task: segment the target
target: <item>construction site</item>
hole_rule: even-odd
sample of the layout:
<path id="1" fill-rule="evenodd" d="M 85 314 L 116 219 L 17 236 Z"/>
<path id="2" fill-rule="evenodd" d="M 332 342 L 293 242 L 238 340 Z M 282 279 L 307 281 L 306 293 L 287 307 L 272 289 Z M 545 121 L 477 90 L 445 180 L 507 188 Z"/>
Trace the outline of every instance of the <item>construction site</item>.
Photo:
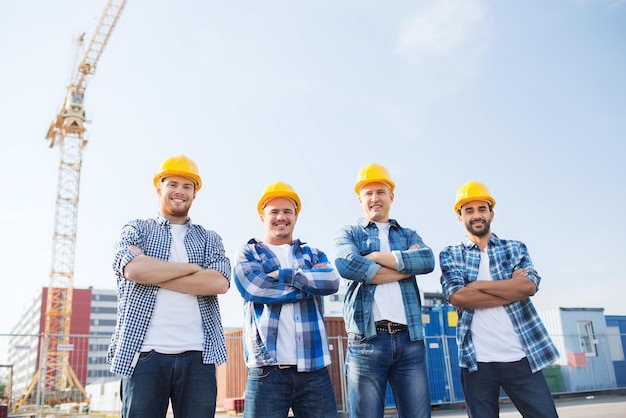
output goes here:
<path id="1" fill-rule="evenodd" d="M 37 284 L 37 294 L 20 295 L 26 300 L 34 298 L 10 334 L 0 334 L 0 343 L 8 349 L 0 355 L 0 417 L 63 417 L 86 416 L 116 418 L 120 417 L 120 378 L 109 371 L 106 353 L 116 318 L 117 296 L 112 279 L 110 288 L 75 285 L 81 182 L 85 152 L 91 140 L 87 126 L 93 122 L 85 99 L 98 100 L 89 94 L 92 80 L 98 76 L 98 66 L 107 60 L 108 45 L 125 40 L 116 38 L 116 29 L 125 17 L 128 0 L 105 0 L 91 31 L 77 34 L 73 42 L 73 55 L 69 62 L 70 74 L 65 83 L 59 79 L 59 88 L 65 87 L 58 108 L 52 110 L 48 129 L 31 145 L 51 148 L 50 158 L 58 162 L 58 170 L 38 175 L 56 178 L 55 201 L 41 202 L 42 210 L 50 206 L 54 215 L 49 277 Z M 559 411 L 562 417 L 578 417 L 576 410 L 608 417 L 626 416 L 626 315 L 606 314 L 599 291 L 582 293 L 591 300 L 591 307 L 556 298 L 563 290 L 555 285 L 550 291 L 552 307 L 541 310 L 551 336 L 557 343 L 561 356 L 557 363 L 543 371 L 554 398 L 562 402 Z M 460 380 L 455 336 L 456 312 L 439 294 L 438 277 L 428 277 L 433 291 L 424 293 L 422 316 L 426 331 L 428 365 L 433 416 L 463 416 L 465 401 Z M 225 326 L 228 362 L 217 369 L 218 387 L 218 416 L 235 416 L 243 414 L 246 376 L 240 326 Z M 325 320 L 332 346 L 331 378 L 340 416 L 347 417 L 345 362 L 347 343 L 339 296 L 327 301 L 334 310 Z M 211 152 L 203 152 L 207 177 L 229 177 L 231 173 L 209 174 L 210 166 L 218 160 L 236 160 L 243 149 L 252 155 L 257 153 L 261 143 L 236 120 L 230 124 L 243 131 L 248 143 L 236 144 L 228 139 L 213 141 L 202 138 L 200 142 L 211 143 Z M 337 183 L 333 169 L 320 169 L 308 158 L 297 156 L 288 170 L 324 171 L 324 185 Z M 331 165 L 339 167 L 354 146 L 342 144 L 342 138 L 331 137 L 321 148 L 337 151 Z M 195 113 L 188 119 L 178 118 L 174 124 L 186 132 L 192 121 L 204 124 L 199 131 L 212 129 L 210 117 L 203 121 Z M 334 200 L 342 205 L 348 201 L 337 198 L 341 193 L 326 190 L 310 194 L 305 207 L 312 201 Z M 206 105 L 213 111 L 220 106 L 235 113 L 239 112 L 239 103 L 232 104 L 225 98 L 210 97 L 217 103 Z M 441 230 L 458 239 L 459 232 L 447 212 L 446 223 L 453 224 L 447 229 L 433 226 L 433 236 Z M 271 146 L 288 150 L 293 148 L 290 132 Z M 252 235 L 248 230 L 238 235 L 228 243 L 233 249 Z M 215 215 L 202 215 L 228 225 L 236 223 L 224 217 L 228 207 Z M 396 416 L 393 395 L 388 391 L 386 407 L 390 417 Z M 249 181 L 254 175 L 243 169 L 234 171 L 239 182 Z M 319 202 L 314 209 L 331 219 L 336 214 Z M 230 190 L 220 179 L 217 191 L 231 199 Z M 304 78 L 290 81 L 300 89 L 311 88 Z M 309 236 L 320 233 L 318 224 L 313 224 L 303 231 Z M 510 402 L 502 395 L 503 416 L 519 416 L 505 410 Z M 101 178 L 120 168 L 113 160 Z M 252 212 L 242 225 L 257 225 Z M 399 142 L 398 149 L 417 140 L 412 137 Z M 314 131 L 319 127 L 316 120 L 303 129 Z M 124 202 L 105 202 L 101 206 L 125 206 Z M 255 65 L 268 51 L 259 51 L 259 57 L 250 58 Z M 326 234 L 324 246 L 332 246 L 332 234 Z M 151 148 L 150 137 L 136 140 Z M 115 199 L 144 192 L 126 191 Z M 165 106 L 186 106 L 183 99 L 180 103 L 166 102 Z M 245 166 L 254 166 L 259 158 L 251 158 Z M 622 223 L 611 232 L 626 232 Z M 140 104 L 124 102 L 124 106 L 140 108 Z M 608 160 L 621 153 L 609 151 Z M 623 167 L 619 173 L 610 177 L 622 179 Z M 105 264 L 109 266 L 109 254 L 104 254 Z M 282 175 L 281 168 L 269 175 Z M 119 69 L 120 78 L 129 69 Z M 404 176 L 410 169 L 397 170 Z M 288 104 L 279 113 L 287 114 Z M 59 65 L 60 60 L 45 65 Z M 411 156 L 407 168 L 415 161 Z M 331 117 L 342 113 L 339 108 Z M 91 236 L 92 241 L 105 239 Z M 605 201 L 594 195 L 594 201 Z M 97 217 L 88 223 L 99 223 Z M 344 84 L 353 83 L 345 77 Z M 362 156 L 369 159 L 371 152 Z"/>

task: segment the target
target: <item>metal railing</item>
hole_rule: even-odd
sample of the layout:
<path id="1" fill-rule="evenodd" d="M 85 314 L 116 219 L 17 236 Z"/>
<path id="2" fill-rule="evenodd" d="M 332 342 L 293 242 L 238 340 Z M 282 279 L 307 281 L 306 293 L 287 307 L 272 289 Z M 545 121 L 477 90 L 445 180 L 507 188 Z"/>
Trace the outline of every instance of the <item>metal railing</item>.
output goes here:
<path id="1" fill-rule="evenodd" d="M 105 361 L 110 335 L 69 335 L 69 344 L 59 348 L 68 351 L 72 368 L 85 387 L 89 399 L 72 399 L 72 394 L 56 392 L 54 387 L 46 387 L 45 382 L 39 381 L 31 398 L 20 404 L 17 413 L 27 413 L 31 416 L 89 412 L 93 416 L 118 416 L 120 411 L 119 386 L 119 377 L 109 372 L 109 366 Z M 543 371 L 553 394 L 598 391 L 626 387 L 626 364 L 623 341 L 626 341 L 626 335 L 613 336 L 596 335 L 589 341 L 580 341 L 579 335 L 551 335 L 561 353 L 559 361 Z M 0 404 L 8 405 L 10 417 L 14 406 L 27 391 L 33 377 L 40 368 L 45 368 L 48 348 L 42 334 L 0 334 Z M 460 384 L 455 336 L 427 336 L 425 340 L 429 372 L 432 405 L 463 402 L 463 395 Z M 229 362 L 217 369 L 229 369 L 224 379 L 218 378 L 218 407 L 224 397 L 242 396 L 240 387 L 245 387 L 246 370 L 241 353 L 241 336 L 226 336 Z M 347 384 L 345 370 L 347 338 L 340 337 L 329 337 L 332 361 L 329 368 L 339 411 L 347 411 Z M 393 395 L 388 392 L 387 407 L 394 407 Z"/>

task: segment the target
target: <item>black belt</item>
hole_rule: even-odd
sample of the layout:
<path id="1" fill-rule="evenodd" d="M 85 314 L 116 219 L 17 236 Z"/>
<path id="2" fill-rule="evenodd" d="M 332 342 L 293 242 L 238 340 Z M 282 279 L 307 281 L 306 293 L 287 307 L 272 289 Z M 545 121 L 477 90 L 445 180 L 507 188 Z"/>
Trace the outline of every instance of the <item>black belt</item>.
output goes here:
<path id="1" fill-rule="evenodd" d="M 408 331 L 408 326 L 406 325 L 385 320 L 383 321 L 376 321 L 375 323 L 376 331 L 387 332 L 391 334 L 396 334 L 394 333 Z"/>
<path id="2" fill-rule="evenodd" d="M 286 365 L 280 364 L 278 365 L 268 366 L 264 366 L 267 367 L 274 368 L 282 370 L 287 369 L 295 368 L 298 366 L 294 365 Z"/>

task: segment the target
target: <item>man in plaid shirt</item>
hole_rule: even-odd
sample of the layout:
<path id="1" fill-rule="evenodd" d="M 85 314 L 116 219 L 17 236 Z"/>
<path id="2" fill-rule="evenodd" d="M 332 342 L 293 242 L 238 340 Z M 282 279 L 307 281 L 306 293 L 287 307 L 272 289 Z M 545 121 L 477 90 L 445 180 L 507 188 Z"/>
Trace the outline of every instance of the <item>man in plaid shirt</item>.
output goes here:
<path id="1" fill-rule="evenodd" d="M 490 231 L 490 224 L 494 217 L 495 200 L 485 185 L 470 180 L 459 188 L 454 210 L 467 231 L 467 236 L 460 244 L 444 248 L 440 254 L 441 282 L 445 298 L 457 308 L 460 315 L 457 330 L 461 379 L 470 417 L 495 418 L 499 416 L 499 395 L 501 387 L 522 415 L 530 417 L 556 417 L 557 413 L 547 383 L 541 370 L 555 361 L 559 355 L 557 350 L 540 319 L 530 299 L 538 289 L 540 277 L 534 267 L 525 244 L 519 241 L 500 239 Z"/>
<path id="2" fill-rule="evenodd" d="M 323 252 L 292 237 L 301 208 L 300 198 L 290 185 L 279 181 L 267 186 L 258 202 L 257 210 L 265 229 L 264 240 L 251 239 L 237 254 L 234 272 L 234 281 L 244 300 L 244 327 L 243 331 L 244 353 L 248 374 L 244 405 L 244 418 L 287 418 L 290 408 L 298 418 L 336 418 L 338 410 L 328 368 L 331 360 L 323 314 L 322 297 L 338 291 L 340 278 Z"/>
<path id="3" fill-rule="evenodd" d="M 335 239 L 336 253 L 335 264 L 339 273 L 349 282 L 344 303 L 344 317 L 348 340 L 346 364 L 350 418 L 383 418 L 387 385 L 391 385 L 399 418 L 422 418 L 431 416 L 431 402 L 429 388 L 423 325 L 421 319 L 421 305 L 417 276 L 432 272 L 435 264 L 433 252 L 414 230 L 402 226 L 394 219 L 390 219 L 390 209 L 394 199 L 395 185 L 385 167 L 371 162 L 359 171 L 354 189 L 364 214 L 355 224 L 341 228 Z"/>
<path id="4" fill-rule="evenodd" d="M 165 417 L 170 403 L 175 417 L 186 418 L 202 418 L 215 415 L 217 393 L 216 365 L 226 362 L 226 351 L 217 295 L 226 293 L 230 284 L 231 265 L 218 234 L 190 221 L 188 212 L 202 184 L 196 164 L 183 154 L 166 159 L 153 180 L 159 200 L 159 212 L 155 218 L 133 220 L 124 225 L 115 249 L 113 268 L 117 276 L 118 318 L 107 357 L 111 365 L 111 371 L 122 376 L 122 414 L 125 418 L 142 417 Z"/>

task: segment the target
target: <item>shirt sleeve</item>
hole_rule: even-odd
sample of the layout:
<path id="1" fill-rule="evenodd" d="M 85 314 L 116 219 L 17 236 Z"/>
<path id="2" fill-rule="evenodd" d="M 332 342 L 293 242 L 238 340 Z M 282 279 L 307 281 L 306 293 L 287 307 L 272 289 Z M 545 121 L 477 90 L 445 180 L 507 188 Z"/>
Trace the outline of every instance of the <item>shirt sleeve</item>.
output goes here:
<path id="1" fill-rule="evenodd" d="M 127 264 L 134 259 L 137 255 L 129 250 L 129 246 L 136 246 L 142 248 L 140 236 L 137 226 L 135 222 L 129 222 L 123 227 L 118 240 L 114 247 L 114 258 L 112 266 L 115 273 L 120 277 L 124 278 L 124 270 Z"/>
<path id="2" fill-rule="evenodd" d="M 541 279 L 538 273 L 535 269 L 528 250 L 527 246 L 522 242 L 518 241 L 518 245 L 519 261 L 514 267 L 514 271 L 520 268 L 526 268 L 529 270 L 528 277 L 535 285 L 538 292 Z"/>
<path id="3" fill-rule="evenodd" d="M 313 269 L 300 268 L 296 269 L 279 269 L 279 275 L 278 280 L 283 282 L 288 286 L 294 287 L 307 294 L 322 296 L 329 295 L 337 292 L 340 282 L 340 278 L 336 270 L 330 264 L 326 255 L 321 251 L 314 249 L 310 249 L 311 258 L 310 267 L 319 264 L 326 264 L 330 267 Z"/>
<path id="4" fill-rule="evenodd" d="M 380 265 L 362 256 L 358 247 L 351 228 L 347 227 L 340 230 L 335 239 L 335 248 L 336 252 L 335 265 L 342 278 L 359 282 L 363 282 L 370 284 L 380 269 Z"/>
<path id="5" fill-rule="evenodd" d="M 425 244 L 422 239 L 415 231 L 411 231 L 409 235 L 409 243 L 406 250 L 392 251 L 397 261 L 397 270 L 399 273 L 412 275 L 427 274 L 433 271 L 435 266 L 435 261 L 432 249 Z M 409 249 L 410 248 L 419 245 L 419 248 L 415 249 Z"/>
<path id="6" fill-rule="evenodd" d="M 231 278 L 231 273 L 232 271 L 230 259 L 226 255 L 221 236 L 213 231 L 207 231 L 207 241 L 205 258 L 207 265 L 202 267 L 208 269 L 215 270 L 221 273 L 228 281 L 230 284 Z"/>
<path id="7" fill-rule="evenodd" d="M 455 251 L 454 248 L 449 246 L 442 250 L 439 255 L 440 266 L 442 274 L 440 280 L 442 286 L 442 290 L 445 298 L 449 302 L 451 296 L 457 291 L 465 286 L 463 258 L 462 260 L 461 251 Z"/>

